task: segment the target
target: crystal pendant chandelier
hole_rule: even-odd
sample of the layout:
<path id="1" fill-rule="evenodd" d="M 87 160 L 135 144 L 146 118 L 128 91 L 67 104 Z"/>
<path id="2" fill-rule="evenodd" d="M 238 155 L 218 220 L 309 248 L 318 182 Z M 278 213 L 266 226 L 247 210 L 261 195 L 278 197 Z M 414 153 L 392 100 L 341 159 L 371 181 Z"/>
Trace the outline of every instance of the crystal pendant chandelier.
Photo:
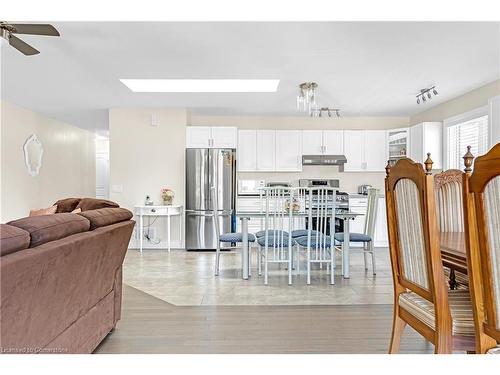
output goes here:
<path id="1" fill-rule="evenodd" d="M 299 85 L 299 93 L 297 96 L 297 109 L 310 115 L 317 111 L 319 107 L 316 101 L 316 95 L 315 91 L 318 86 L 318 84 L 314 82 L 306 82 Z"/>

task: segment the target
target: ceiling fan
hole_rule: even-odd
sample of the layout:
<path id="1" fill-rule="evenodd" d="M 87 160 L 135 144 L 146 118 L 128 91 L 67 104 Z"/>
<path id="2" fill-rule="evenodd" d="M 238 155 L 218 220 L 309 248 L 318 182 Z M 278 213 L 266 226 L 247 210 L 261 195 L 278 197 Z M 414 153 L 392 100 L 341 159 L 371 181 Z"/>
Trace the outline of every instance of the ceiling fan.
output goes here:
<path id="1" fill-rule="evenodd" d="M 0 20 L 0 36 L 9 42 L 9 44 L 25 55 L 34 55 L 40 53 L 39 51 L 14 35 L 12 34 L 28 34 L 32 35 L 55 36 L 60 36 L 59 32 L 50 24 L 10 24 Z"/>

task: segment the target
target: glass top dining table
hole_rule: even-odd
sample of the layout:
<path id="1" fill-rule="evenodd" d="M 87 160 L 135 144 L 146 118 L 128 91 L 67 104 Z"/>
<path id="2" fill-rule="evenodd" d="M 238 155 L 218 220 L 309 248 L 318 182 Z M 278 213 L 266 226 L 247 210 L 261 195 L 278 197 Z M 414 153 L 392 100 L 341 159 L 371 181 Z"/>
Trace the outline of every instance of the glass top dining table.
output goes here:
<path id="1" fill-rule="evenodd" d="M 242 278 L 246 280 L 249 278 L 250 270 L 250 258 L 248 240 L 248 221 L 254 218 L 262 218 L 266 216 L 265 212 L 247 211 L 237 210 L 234 215 L 239 218 L 241 222 L 242 242 Z M 344 238 L 350 238 L 349 222 L 359 216 L 365 215 L 365 214 L 342 210 L 336 210 L 335 217 L 343 221 L 344 234 Z M 350 276 L 349 272 L 350 258 L 350 250 L 349 241 L 342 241 L 342 275 L 347 280 Z M 294 217 L 306 217 L 310 214 L 306 212 L 295 212 L 291 214 Z"/>

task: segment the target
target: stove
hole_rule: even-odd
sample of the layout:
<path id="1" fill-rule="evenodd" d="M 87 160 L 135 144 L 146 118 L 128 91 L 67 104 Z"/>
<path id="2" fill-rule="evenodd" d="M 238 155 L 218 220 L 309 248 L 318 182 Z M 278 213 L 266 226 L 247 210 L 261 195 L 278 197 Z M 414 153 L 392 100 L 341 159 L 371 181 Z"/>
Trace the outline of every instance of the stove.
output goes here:
<path id="1" fill-rule="evenodd" d="M 339 188 L 339 179 L 300 179 L 299 182 L 299 187 L 309 188 L 318 187 L 323 187 L 321 186 L 337 189 Z M 336 210 L 341 211 L 349 211 L 349 197 L 348 193 L 336 190 L 335 200 L 336 200 L 335 204 Z M 335 217 L 335 226 L 334 233 L 343 232 L 343 221 Z M 325 235 L 331 235 L 331 224 L 328 218 L 326 227 L 324 231 Z M 316 220 L 313 216 L 311 225 L 313 230 L 317 230 Z M 308 218 L 306 218 L 306 230 L 309 227 Z M 312 200 L 314 206 L 314 194 Z M 332 196 L 333 199 L 333 193 Z"/>
<path id="2" fill-rule="evenodd" d="M 339 179 L 299 179 L 299 187 L 309 188 L 318 187 L 323 187 L 321 186 L 337 189 L 339 188 Z M 338 210 L 349 211 L 349 197 L 348 193 L 336 190 L 336 209 Z M 314 196 L 313 201 L 314 203 Z"/>

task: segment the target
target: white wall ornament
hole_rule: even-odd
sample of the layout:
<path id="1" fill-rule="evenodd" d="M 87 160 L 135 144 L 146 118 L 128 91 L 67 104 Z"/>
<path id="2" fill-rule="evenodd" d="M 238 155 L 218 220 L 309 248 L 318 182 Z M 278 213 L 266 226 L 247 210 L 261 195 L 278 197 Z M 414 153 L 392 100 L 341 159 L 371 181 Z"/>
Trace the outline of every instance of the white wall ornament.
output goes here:
<path id="1" fill-rule="evenodd" d="M 29 174 L 34 177 L 38 175 L 42 164 L 43 148 L 41 142 L 35 134 L 31 134 L 26 140 L 23 147 L 24 153 L 25 164 L 27 168 Z"/>

